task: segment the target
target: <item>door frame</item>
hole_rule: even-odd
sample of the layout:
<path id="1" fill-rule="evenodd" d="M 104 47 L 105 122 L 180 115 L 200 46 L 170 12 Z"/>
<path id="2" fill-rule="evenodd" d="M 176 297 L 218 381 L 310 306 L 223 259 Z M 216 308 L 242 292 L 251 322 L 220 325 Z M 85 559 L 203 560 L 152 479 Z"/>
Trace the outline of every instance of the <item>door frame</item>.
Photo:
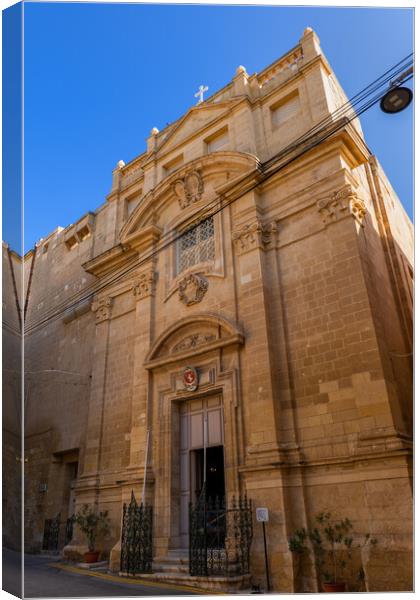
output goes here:
<path id="1" fill-rule="evenodd" d="M 189 504 L 195 500 L 193 492 L 195 474 L 193 470 L 193 458 L 192 453 L 196 450 L 219 446 L 224 447 L 224 418 L 223 395 L 217 392 L 190 398 L 178 403 L 179 423 L 179 451 L 178 456 L 174 453 L 172 461 L 179 461 L 178 469 L 173 464 L 173 480 L 179 470 L 178 491 L 179 530 L 178 534 L 180 547 L 188 548 L 189 526 Z M 214 426 L 212 429 L 209 422 L 209 415 L 218 414 L 218 420 L 214 421 Z M 173 489 L 177 488 L 177 481 L 172 481 Z M 177 500 L 173 496 L 172 501 Z"/>

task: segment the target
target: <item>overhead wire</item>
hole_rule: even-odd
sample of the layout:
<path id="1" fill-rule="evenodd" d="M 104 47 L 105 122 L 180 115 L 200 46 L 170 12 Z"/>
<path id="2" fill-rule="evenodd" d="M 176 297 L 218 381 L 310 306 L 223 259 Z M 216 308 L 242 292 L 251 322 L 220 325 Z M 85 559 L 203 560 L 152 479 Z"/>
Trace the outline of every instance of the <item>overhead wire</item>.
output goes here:
<path id="1" fill-rule="evenodd" d="M 363 100 L 366 96 L 393 79 L 395 75 L 395 71 L 399 72 L 404 71 L 409 64 L 400 65 L 414 54 L 412 53 L 402 59 L 383 74 L 351 98 L 343 105 L 331 113 L 282 150 L 263 164 L 266 170 L 279 156 L 291 151 L 311 135 L 321 130 L 325 125 L 330 123 L 337 118 L 347 111 L 347 107 L 354 112 L 354 104 Z M 74 300 L 76 304 L 80 302 L 79 298 L 91 289 L 93 294 L 98 282 L 94 281 L 79 292 L 67 297 L 62 303 L 55 306 L 54 311 L 64 307 L 69 310 L 73 305 L 69 304 Z M 104 285 L 108 278 L 110 278 L 114 272 L 118 272 L 120 268 L 118 267 L 108 273 L 103 280 Z M 161 244 L 165 237 L 174 233 L 170 231 L 163 234 L 161 240 Z M 136 258 L 135 256 L 132 263 L 136 263 Z M 376 83 L 376 88 L 372 88 Z M 244 178 L 248 177 L 247 173 Z M 385 80 L 383 78 L 388 75 Z M 130 263 L 126 267 L 130 267 Z"/>
<path id="2" fill-rule="evenodd" d="M 186 231 L 182 231 L 173 239 L 168 240 L 165 244 L 161 245 L 148 256 L 144 257 L 141 261 L 137 262 L 130 268 L 122 271 L 111 281 L 107 281 L 96 288 L 95 293 L 99 292 L 110 284 L 114 283 L 131 272 L 137 269 L 143 264 L 147 262 L 157 254 L 182 236 Z M 309 151 L 313 147 L 324 141 L 344 126 L 340 123 L 323 137 L 315 140 L 315 143 L 304 149 L 304 151 L 298 154 L 286 163 L 281 165 L 280 168 L 283 168 L 301 156 L 305 152 Z M 346 119 L 346 124 L 367 110 L 383 96 L 381 92 L 368 102 L 355 113 L 351 119 Z M 65 311 L 58 311 L 45 317 L 42 321 L 36 323 L 30 328 L 29 332 L 34 329 L 43 324 L 55 316 L 59 316 L 64 312 L 71 309 L 67 304 Z M 209 214 L 206 212 L 202 220 L 218 213 L 238 198 L 234 196 L 230 201 L 217 208 L 214 212 Z M 83 298 L 78 300 L 75 304 L 76 305 L 85 300 L 89 299 L 92 294 L 90 293 Z M 260 181 L 246 190 L 249 191 L 260 184 Z M 191 228 L 197 227 L 201 221 L 197 221 Z M 411 76 L 403 80 L 402 83 L 413 77 Z M 203 207 L 203 211 L 208 210 L 208 207 Z M 278 169 L 269 174 L 272 176 Z"/>
<path id="3" fill-rule="evenodd" d="M 346 124 L 350 122 L 362 114 L 372 106 L 383 96 L 383 92 L 379 92 L 369 99 L 363 105 L 355 110 L 353 103 L 349 108 L 353 114 L 349 117 L 341 117 L 340 121 L 334 122 L 333 118 L 341 112 L 345 113 L 342 106 L 320 122 L 325 123 L 322 127 L 318 124 L 288 146 L 264 163 L 257 164 L 257 168 L 262 174 L 269 169 L 274 159 L 278 160 L 282 155 L 286 155 L 315 136 L 314 142 L 280 166 L 269 173 L 270 177 L 289 164 L 338 131 Z M 69 305 L 67 298 L 64 311 L 56 308 L 39 321 L 34 323 L 27 329 L 27 333 L 31 333 L 45 323 L 58 317 L 80 303 L 90 298 L 93 293 L 97 293 L 136 270 L 178 239 L 185 233 L 185 229 L 176 235 L 177 231 L 172 230 L 165 233 L 163 237 L 172 235 L 172 238 L 161 244 L 148 255 L 139 260 L 135 257 L 134 264 L 128 268 L 118 272 L 114 279 L 104 281 L 94 287 L 94 290 L 86 295 L 86 287 L 83 291 L 84 295 L 78 298 L 74 303 Z M 237 197 L 233 196 L 229 201 L 223 203 L 212 213 L 208 212 L 212 204 L 220 204 L 221 198 L 217 198 L 206 206 L 196 213 L 193 225 L 188 230 L 194 229 L 205 219 L 215 215 L 243 195 L 244 191 Z M 372 93 L 378 90 L 395 77 L 396 64 L 391 69 L 366 87 L 365 90 L 370 90 L 369 94 L 364 94 L 360 92 L 354 96 L 358 103 L 365 99 Z M 233 182 L 235 187 L 250 176 L 249 171 L 241 180 Z M 261 184 L 261 180 L 246 189 L 246 193 Z M 412 78 L 412 74 L 399 82 L 398 86 Z M 327 130 L 322 137 L 315 137 L 322 132 L 327 126 Z M 398 72 L 406 68 L 406 65 L 399 67 Z M 202 219 L 197 221 L 197 215 L 201 213 Z M 402 59 L 397 65 L 401 64 L 406 59 Z M 386 74 L 390 75 L 384 79 Z M 373 88 L 373 84 L 378 84 Z M 349 105 L 350 101 L 345 104 Z"/>

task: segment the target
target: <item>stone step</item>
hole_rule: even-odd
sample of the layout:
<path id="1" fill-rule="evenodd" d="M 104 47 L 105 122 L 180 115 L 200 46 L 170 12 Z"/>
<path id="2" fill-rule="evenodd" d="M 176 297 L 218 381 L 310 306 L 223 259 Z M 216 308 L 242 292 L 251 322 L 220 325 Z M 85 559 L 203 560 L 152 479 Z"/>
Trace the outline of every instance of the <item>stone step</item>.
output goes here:
<path id="1" fill-rule="evenodd" d="M 223 592 L 228 593 L 251 593 L 251 575 L 228 577 L 200 577 L 192 576 L 188 573 L 156 572 L 151 574 L 143 574 L 139 575 L 140 578 L 156 582 L 186 586 L 192 588 L 198 588 L 202 590 Z"/>
<path id="2" fill-rule="evenodd" d="M 189 557 L 188 555 L 184 556 L 178 556 L 168 555 L 164 557 L 156 557 L 153 562 L 166 563 L 177 564 L 175 563 L 186 564 L 189 562 Z"/>
<path id="3" fill-rule="evenodd" d="M 153 562 L 152 566 L 153 570 L 157 572 L 172 573 L 189 573 L 189 565 L 187 564 L 170 563 L 158 562 Z"/>
<path id="4" fill-rule="evenodd" d="M 189 556 L 189 551 L 186 549 L 170 549 L 172 550 L 168 550 L 168 552 L 167 556 L 174 557 L 188 558 Z"/>

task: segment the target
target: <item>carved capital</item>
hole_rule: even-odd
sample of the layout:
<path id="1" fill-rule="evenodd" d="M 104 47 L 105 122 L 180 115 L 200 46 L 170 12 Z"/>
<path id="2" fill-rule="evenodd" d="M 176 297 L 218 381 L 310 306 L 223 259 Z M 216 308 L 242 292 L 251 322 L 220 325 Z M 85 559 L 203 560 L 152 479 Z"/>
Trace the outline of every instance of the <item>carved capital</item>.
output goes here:
<path id="1" fill-rule="evenodd" d="M 351 214 L 362 226 L 363 224 L 363 219 L 366 213 L 366 206 L 364 202 L 356 193 L 349 184 L 330 196 L 317 201 L 317 208 L 324 223 L 326 224 L 337 221 L 341 217 Z"/>
<path id="2" fill-rule="evenodd" d="M 242 254 L 256 248 L 267 250 L 275 245 L 278 228 L 275 221 L 264 224 L 258 219 L 252 223 L 247 224 L 234 231 L 232 237 L 237 253 Z"/>
<path id="3" fill-rule="evenodd" d="M 153 295 L 154 291 L 154 279 L 155 281 L 154 271 L 151 269 L 140 274 L 137 279 L 133 282 L 132 291 L 137 300 Z"/>
<path id="4" fill-rule="evenodd" d="M 190 274 L 181 280 L 178 285 L 178 291 L 180 300 L 187 306 L 200 302 L 203 298 L 208 288 L 208 281 L 202 276 L 198 274 Z"/>
<path id="5" fill-rule="evenodd" d="M 178 199 L 181 209 L 185 208 L 201 199 L 204 188 L 204 183 L 200 171 L 196 170 L 188 172 L 183 178 L 178 179 L 171 185 L 174 192 Z"/>
<path id="6" fill-rule="evenodd" d="M 111 297 L 105 297 L 103 298 L 95 299 L 91 307 L 92 311 L 96 313 L 96 325 L 106 320 L 110 319 L 113 300 Z"/>

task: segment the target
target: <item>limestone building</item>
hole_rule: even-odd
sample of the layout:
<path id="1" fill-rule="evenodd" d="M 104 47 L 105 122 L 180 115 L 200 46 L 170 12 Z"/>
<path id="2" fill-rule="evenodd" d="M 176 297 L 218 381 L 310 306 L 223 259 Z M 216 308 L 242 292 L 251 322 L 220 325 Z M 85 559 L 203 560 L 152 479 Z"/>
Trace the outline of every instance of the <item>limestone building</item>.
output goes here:
<path id="1" fill-rule="evenodd" d="M 122 505 L 134 494 L 153 506 L 153 563 L 163 564 L 172 551 L 189 549 L 188 506 L 202 487 L 204 451 L 206 447 L 208 493 L 225 497 L 227 503 L 246 493 L 253 506 L 269 508 L 267 528 L 271 585 L 276 591 L 316 590 L 318 583 L 313 566 L 301 582 L 287 540 L 297 528 L 310 526 L 320 510 L 353 520 L 355 536 L 371 533 L 379 543 L 364 550 L 362 558 L 368 590 L 412 590 L 412 486 L 411 463 L 412 419 L 412 225 L 376 158 L 369 152 L 358 120 L 336 112 L 347 100 L 321 49 L 316 34 L 309 27 L 293 49 L 262 71 L 251 76 L 240 66 L 231 82 L 161 131 L 152 130 L 145 152 L 127 164 L 120 160 L 112 175 L 112 188 L 103 205 L 66 228 L 53 231 L 25 256 L 28 303 L 26 321 L 25 540 L 29 552 L 42 548 L 46 520 L 60 514 L 63 523 L 85 502 L 110 512 L 111 532 L 99 543 L 113 570 L 119 570 Z M 265 585 L 262 532 L 255 519 L 249 566 L 253 584 Z M 80 555 L 87 547 L 76 527 L 70 540 L 60 533 L 59 545 L 67 557 Z M 322 123 L 321 135 L 308 145 L 305 133 Z"/>

